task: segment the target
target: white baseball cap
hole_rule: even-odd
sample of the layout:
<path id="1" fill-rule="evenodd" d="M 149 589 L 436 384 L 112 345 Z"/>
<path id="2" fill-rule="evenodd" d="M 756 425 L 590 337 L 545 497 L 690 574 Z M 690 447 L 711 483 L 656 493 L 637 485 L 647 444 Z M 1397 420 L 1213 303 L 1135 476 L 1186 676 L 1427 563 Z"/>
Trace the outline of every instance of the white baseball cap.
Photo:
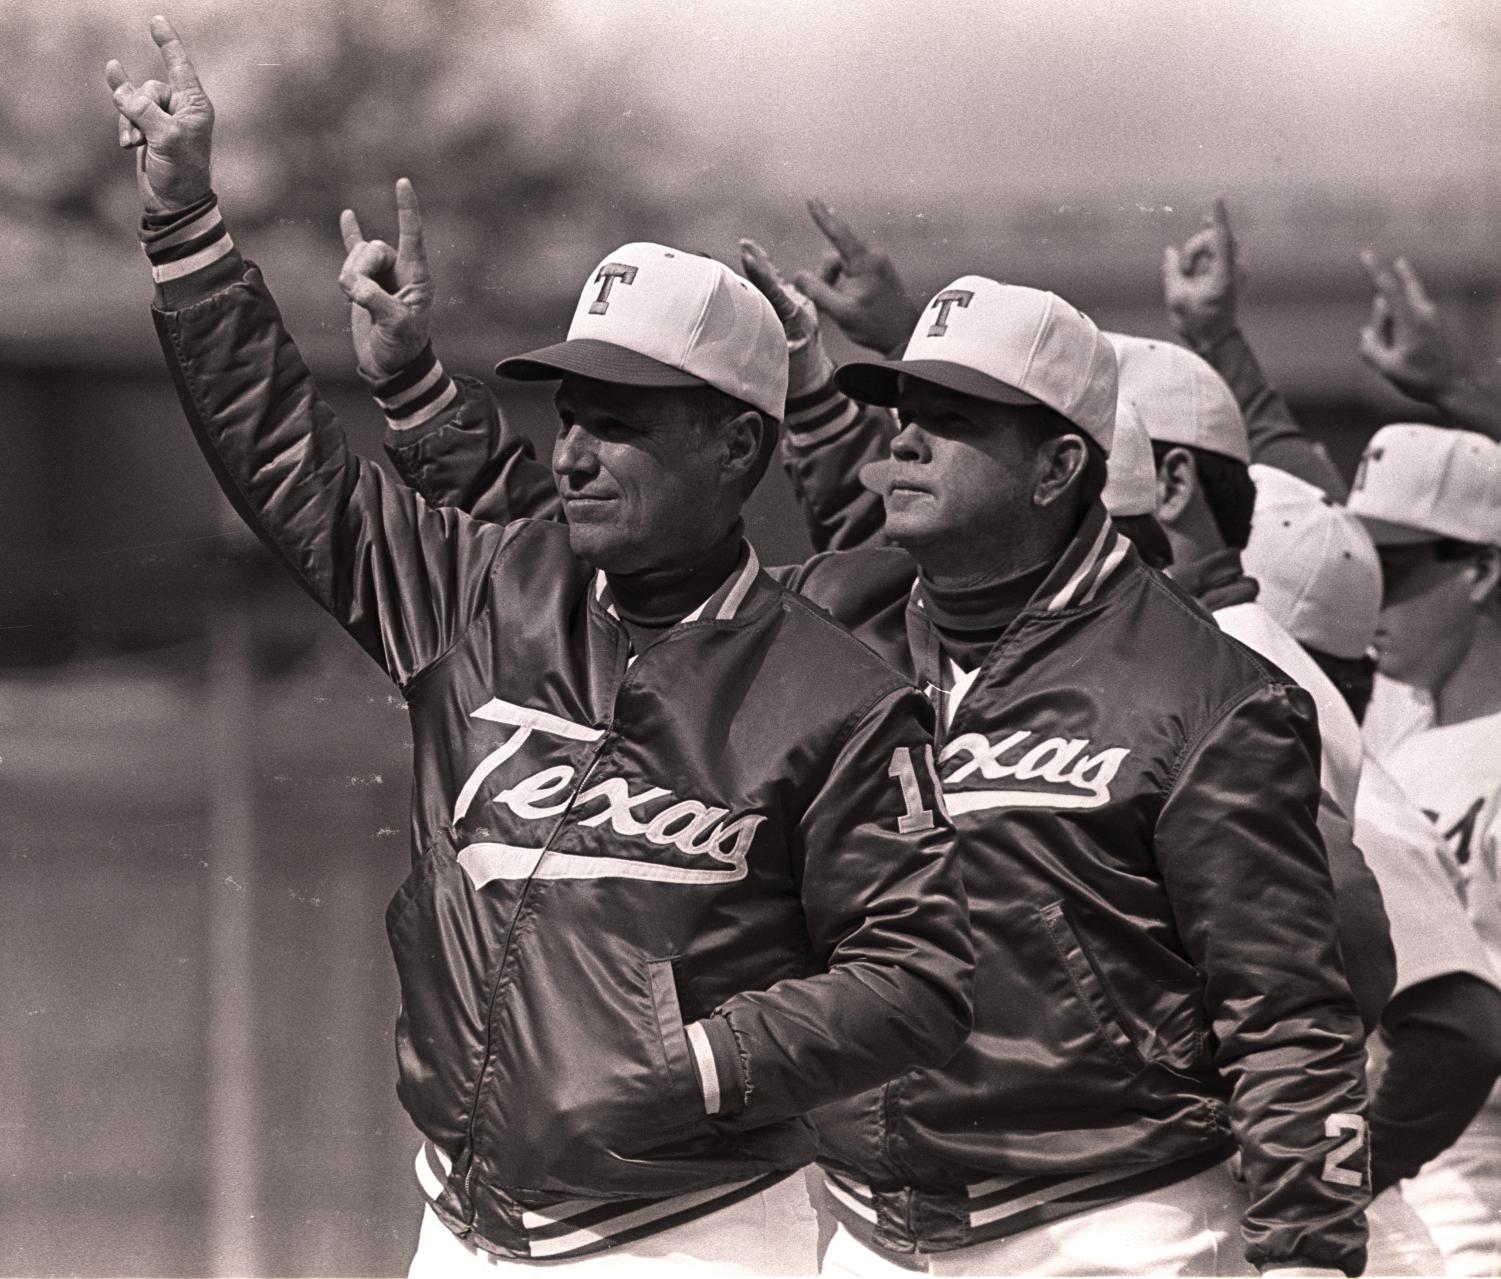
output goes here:
<path id="1" fill-rule="evenodd" d="M 1109 452 L 1114 428 L 1116 400 L 1116 360 L 1110 345 L 1089 318 L 1053 293 L 972 275 L 957 279 L 928 302 L 901 359 L 851 362 L 838 369 L 837 383 L 852 399 L 893 407 L 898 401 L 899 376 L 906 375 L 963 394 L 999 403 L 1048 406 L 1073 423 Z"/>
<path id="2" fill-rule="evenodd" d="M 787 342 L 782 325 L 764 295 L 742 277 L 714 259 L 652 243 L 629 243 L 612 252 L 591 272 L 584 285 L 565 341 L 499 362 L 497 375 L 523 381 L 552 380 L 570 373 L 616 384 L 664 388 L 708 385 L 749 404 L 779 421 L 784 417 L 788 372 Z"/>
<path id="3" fill-rule="evenodd" d="M 1190 446 L 1248 463 L 1251 455 L 1245 422 L 1230 387 L 1202 357 L 1174 343 L 1111 332 L 1106 335 L 1114 347 L 1118 361 L 1121 398 L 1129 400 L 1138 411 L 1151 440 Z"/>
<path id="4" fill-rule="evenodd" d="M 1261 584 L 1258 600 L 1298 642 L 1339 658 L 1363 657 L 1374 637 L 1382 594 L 1382 574 L 1376 548 L 1360 521 L 1317 487 L 1280 469 L 1254 463 L 1249 469 L 1257 492 L 1250 538 L 1242 557 L 1245 570 Z"/>
<path id="5" fill-rule="evenodd" d="M 1371 439 L 1362 456 L 1347 506 L 1359 516 L 1378 545 L 1412 543 L 1449 538 L 1480 545 L 1501 545 L 1501 445 L 1477 433 L 1422 424 L 1384 425 Z"/>
<path id="6" fill-rule="evenodd" d="M 1117 407 L 1112 447 L 1109 454 L 1107 481 L 1101 498 L 1107 511 L 1113 517 L 1155 515 L 1157 499 L 1157 475 L 1148 434 L 1139 414 L 1129 401 L 1121 398 Z"/>

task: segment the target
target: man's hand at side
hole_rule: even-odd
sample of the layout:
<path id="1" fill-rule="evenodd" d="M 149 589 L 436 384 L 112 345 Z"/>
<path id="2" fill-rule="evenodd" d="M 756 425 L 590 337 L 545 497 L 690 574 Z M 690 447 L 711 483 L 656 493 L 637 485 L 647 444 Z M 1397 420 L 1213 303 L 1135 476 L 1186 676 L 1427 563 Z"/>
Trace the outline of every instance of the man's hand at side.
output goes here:
<path id="1" fill-rule="evenodd" d="M 1210 347 L 1237 328 L 1236 306 L 1239 278 L 1236 263 L 1236 245 L 1223 200 L 1216 200 L 1210 213 L 1204 216 L 1202 228 L 1181 247 L 1169 246 L 1164 252 L 1163 273 L 1164 299 L 1172 326 L 1190 347 L 1201 351 Z"/>
<path id="2" fill-rule="evenodd" d="M 138 148 L 138 186 L 147 214 L 163 215 L 186 209 L 209 194 L 214 111 L 180 38 L 165 17 L 155 16 L 149 26 L 166 67 L 167 81 L 149 80 L 138 86 L 128 78 L 119 60 L 109 60 L 104 71 L 120 116 L 119 141 L 122 148 Z"/>
<path id="3" fill-rule="evenodd" d="M 911 300 L 890 257 L 866 242 L 846 221 L 820 201 L 810 200 L 807 206 L 812 217 L 832 246 L 816 272 L 800 272 L 796 277 L 797 287 L 855 343 L 887 354 L 905 346 L 918 320 L 921 309 Z"/>
<path id="4" fill-rule="evenodd" d="M 347 253 L 338 282 L 351 303 L 351 332 L 360 370 L 373 379 L 390 377 L 407 367 L 427 347 L 431 330 L 431 311 L 435 292 L 424 244 L 420 208 L 414 186 L 406 177 L 395 183 L 399 241 L 395 249 L 383 240 L 366 240 L 354 211 L 345 209 L 339 223 Z"/>

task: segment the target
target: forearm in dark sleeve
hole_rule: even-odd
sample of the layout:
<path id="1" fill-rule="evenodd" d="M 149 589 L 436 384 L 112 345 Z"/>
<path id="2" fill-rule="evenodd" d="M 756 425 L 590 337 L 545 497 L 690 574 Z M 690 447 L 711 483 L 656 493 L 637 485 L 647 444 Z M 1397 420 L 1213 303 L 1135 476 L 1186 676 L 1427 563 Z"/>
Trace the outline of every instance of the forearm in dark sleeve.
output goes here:
<path id="1" fill-rule="evenodd" d="M 432 512 L 410 489 L 395 483 L 350 449 L 329 405 L 322 399 L 259 273 L 235 251 L 213 204 L 181 214 L 181 225 L 146 226 L 143 234 L 158 290 L 153 319 L 188 423 L 227 499 L 309 593 L 342 623 L 395 680 L 405 683 L 449 649 L 476 614 L 488 592 L 489 570 L 500 544 L 500 530 L 469 522 L 456 512 Z"/>
<path id="2" fill-rule="evenodd" d="M 931 710 L 915 690 L 905 689 L 878 702 L 855 730 L 802 822 L 803 868 L 800 890 L 811 943 L 827 970 L 731 998 L 719 1010 L 742 1060 L 749 1095 L 745 1119 L 759 1124 L 806 1111 L 880 1084 L 913 1067 L 939 1065 L 958 1050 L 971 1026 L 973 958 L 966 898 L 954 851 L 953 831 L 941 805 L 930 750 Z"/>
<path id="3" fill-rule="evenodd" d="M 815 551 L 846 550 L 884 542 L 884 505 L 881 497 L 860 484 L 860 470 L 866 463 L 886 458 L 896 428 L 889 411 L 857 404 L 841 394 L 831 379 L 809 393 L 790 399 L 783 433 L 782 460 L 803 513 Z"/>
<path id="4" fill-rule="evenodd" d="M 1215 342 L 1197 350 L 1229 384 L 1246 421 L 1252 461 L 1280 469 L 1317 486 L 1336 501 L 1343 502 L 1348 495 L 1348 487 L 1322 447 L 1307 436 L 1281 394 L 1272 386 L 1244 335 L 1236 328 Z"/>
<path id="5" fill-rule="evenodd" d="M 460 376 L 451 380 L 454 394 L 444 411 L 413 426 L 400 426 L 390 418 L 384 448 L 404 481 L 415 488 L 433 508 L 453 507 L 485 522 L 503 524 L 522 518 L 561 520 L 562 508 L 550 468 L 536 459 L 530 440 L 510 425 L 489 389 L 477 379 Z M 378 400 L 395 379 L 371 386 Z"/>
<path id="6" fill-rule="evenodd" d="M 1334 923 L 1335 905 L 1327 861 L 1317 829 L 1319 743 L 1312 701 L 1296 687 L 1267 686 L 1247 694 L 1188 747 L 1156 829 L 1157 856 L 1184 947 L 1204 977 L 1205 1005 L 1217 1040 L 1216 1063 L 1231 1085 L 1230 1116 L 1251 1201 L 1243 1222 L 1249 1261 L 1258 1266 L 1337 1266 L 1355 1274 L 1364 1263 L 1366 1235 L 1362 1215 L 1370 1194 L 1366 1177 L 1364 1034 L 1344 976 Z"/>
<path id="7" fill-rule="evenodd" d="M 1378 1194 L 1397 1181 L 1413 1176 L 1423 1165 L 1453 1144 L 1483 1106 L 1501 1072 L 1501 990 L 1470 974 L 1452 973 L 1420 983 L 1393 998 L 1382 1020 L 1382 1033 L 1389 1050 L 1388 1064 L 1371 1106 L 1372 1166 L 1373 1192 Z"/>

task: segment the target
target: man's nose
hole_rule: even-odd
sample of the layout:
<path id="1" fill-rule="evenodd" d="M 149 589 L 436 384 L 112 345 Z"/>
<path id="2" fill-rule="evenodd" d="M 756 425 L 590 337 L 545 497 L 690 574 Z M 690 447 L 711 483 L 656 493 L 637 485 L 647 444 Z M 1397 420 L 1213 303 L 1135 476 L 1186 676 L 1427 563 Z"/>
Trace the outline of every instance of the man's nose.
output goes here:
<path id="1" fill-rule="evenodd" d="M 929 450 L 926 434 L 916 422 L 910 421 L 903 424 L 897 435 L 890 442 L 890 453 L 893 459 L 914 462 L 924 462 L 929 460 Z"/>
<path id="2" fill-rule="evenodd" d="M 596 462 L 588 435 L 578 424 L 561 426 L 554 441 L 552 468 L 556 475 L 581 474 L 590 474 L 594 471 Z"/>

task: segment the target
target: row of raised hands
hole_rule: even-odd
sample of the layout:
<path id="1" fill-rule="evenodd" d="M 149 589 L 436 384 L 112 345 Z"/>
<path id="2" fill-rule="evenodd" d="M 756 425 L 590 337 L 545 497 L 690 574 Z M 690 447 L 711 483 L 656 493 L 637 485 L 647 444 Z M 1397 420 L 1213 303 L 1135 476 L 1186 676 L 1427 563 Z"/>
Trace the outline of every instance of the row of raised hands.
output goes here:
<path id="1" fill-rule="evenodd" d="M 827 358 L 816 340 L 820 316 L 826 316 L 858 346 L 891 353 L 903 347 L 920 313 L 891 258 L 825 204 L 810 200 L 809 213 L 830 244 L 817 269 L 798 272 L 790 282 L 756 241 L 741 240 L 742 269 L 770 300 L 787 332 L 792 354 L 792 387 L 812 385 Z M 1440 311 L 1406 257 L 1387 259 L 1367 249 L 1361 255 L 1374 289 L 1370 314 L 1358 337 L 1364 360 L 1403 395 L 1433 405 L 1459 426 L 1501 438 L 1501 371 L 1493 359 L 1472 354 L 1452 318 Z M 119 144 L 136 150 L 138 184 L 146 214 L 160 217 L 188 207 L 209 193 L 214 110 L 180 37 L 166 18 L 152 18 L 151 33 L 161 53 L 166 78 L 133 82 L 116 59 L 105 66 L 119 116 Z M 366 238 L 354 210 L 344 210 L 339 223 L 347 254 L 338 281 L 351 302 L 354 345 L 362 370 L 377 378 L 401 370 L 422 351 L 430 337 L 434 284 L 424 244 L 421 211 L 413 184 L 405 177 L 396 183 L 398 244 Z M 1225 203 L 1217 200 L 1201 228 L 1182 245 L 1165 249 L 1162 270 L 1164 298 L 1172 326 L 1187 344 L 1203 352 L 1238 329 L 1237 301 L 1243 277 Z"/>

